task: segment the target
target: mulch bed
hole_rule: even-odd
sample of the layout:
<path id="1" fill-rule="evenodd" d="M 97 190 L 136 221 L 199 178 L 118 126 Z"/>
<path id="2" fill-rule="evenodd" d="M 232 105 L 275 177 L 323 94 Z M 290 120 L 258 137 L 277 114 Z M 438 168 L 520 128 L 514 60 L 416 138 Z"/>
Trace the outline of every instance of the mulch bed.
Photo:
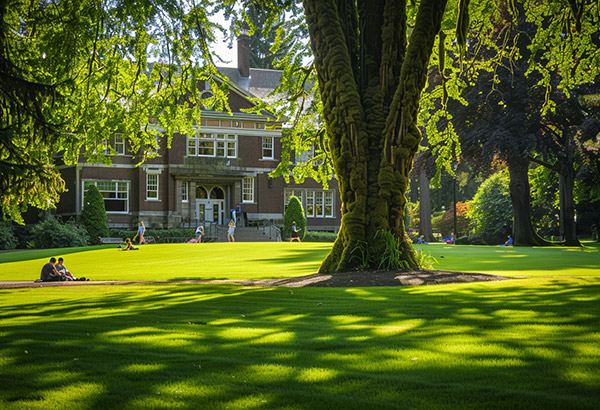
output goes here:
<path id="1" fill-rule="evenodd" d="M 246 286 L 275 287 L 364 287 L 387 286 L 410 286 L 489 281 L 508 280 L 506 277 L 477 273 L 456 272 L 440 270 L 415 269 L 411 270 L 386 271 L 378 272 L 366 272 L 362 271 L 339 273 L 333 275 L 315 274 L 291 278 L 277 279 L 245 280 L 182 280 L 160 281 L 123 281 L 49 282 L 37 283 L 30 281 L 12 281 L 0 282 L 0 289 L 66 286 L 113 285 L 123 285 L 145 283 L 177 283 L 200 284 L 238 284 Z"/>

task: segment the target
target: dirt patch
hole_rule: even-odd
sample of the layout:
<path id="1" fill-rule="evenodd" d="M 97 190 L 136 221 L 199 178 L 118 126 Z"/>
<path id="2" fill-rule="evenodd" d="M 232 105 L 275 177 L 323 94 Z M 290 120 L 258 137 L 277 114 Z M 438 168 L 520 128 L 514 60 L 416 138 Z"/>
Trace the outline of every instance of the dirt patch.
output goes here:
<path id="1" fill-rule="evenodd" d="M 234 280 L 183 280 L 161 281 L 97 281 L 75 282 L 49 282 L 39 283 L 27 281 L 0 282 L 0 289 L 68 286 L 111 285 L 124 285 L 142 283 L 177 283 L 200 284 L 238 284 L 246 286 L 275 287 L 364 287 L 387 286 L 412 286 L 457 283 L 506 280 L 506 277 L 477 273 L 454 272 L 450 271 L 418 269 L 414 270 L 405 270 L 378 272 L 367 272 L 359 271 L 355 272 L 337 273 L 333 275 L 315 274 L 297 277 L 280 279 Z"/>
<path id="2" fill-rule="evenodd" d="M 307 287 L 364 287 L 387 286 L 408 286 L 429 285 L 451 283 L 464 283 L 473 282 L 506 280 L 506 277 L 477 273 L 470 273 L 435 270 L 416 269 L 414 270 L 407 270 L 372 272 L 365 272 L 361 271 L 353 272 L 337 273 L 332 275 L 316 274 L 291 278 L 280 279 L 243 281 L 243 285 L 264 286 Z"/>

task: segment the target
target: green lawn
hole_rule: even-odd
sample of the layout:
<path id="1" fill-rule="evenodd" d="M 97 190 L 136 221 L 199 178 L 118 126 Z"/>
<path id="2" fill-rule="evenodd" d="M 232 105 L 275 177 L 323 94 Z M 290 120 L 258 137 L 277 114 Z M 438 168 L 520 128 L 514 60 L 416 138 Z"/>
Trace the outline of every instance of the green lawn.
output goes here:
<path id="1" fill-rule="evenodd" d="M 436 268 L 499 273 L 522 278 L 507 281 L 414 287 L 338 288 L 256 288 L 228 285 L 163 284 L 59 287 L 0 290 L 0 409 L 511 409 L 596 409 L 600 400 L 600 248 L 596 245 L 578 249 L 507 248 L 430 245 L 422 246 L 441 262 Z M 149 245 L 136 252 L 120 252 L 113 248 L 73 251 L 25 251 L 0 254 L 1 281 L 37 277 L 41 265 L 50 255 L 63 256 L 74 271 L 94 272 L 94 279 L 259 278 L 292 276 L 314 272 L 331 244 L 237 244 Z"/>
<path id="2" fill-rule="evenodd" d="M 113 247 L 95 247 L 88 251 L 77 248 L 0 253 L 0 280 L 33 280 L 39 277 L 41 267 L 52 256 L 63 256 L 67 267 L 76 275 L 88 277 L 97 280 L 136 280 L 147 279 L 156 280 L 179 279 L 248 279 L 280 278 L 310 274 L 315 272 L 331 247 L 329 243 L 283 243 L 218 243 L 196 244 L 170 244 L 141 246 L 139 251 L 121 251 Z M 511 248 L 483 246 L 454 246 L 438 244 L 417 246 L 430 254 L 438 261 L 435 268 L 459 271 L 488 273 L 509 276 L 576 276 L 597 275 L 600 268 L 600 245 L 596 243 L 582 248 L 529 248 L 517 247 Z"/>
<path id="3" fill-rule="evenodd" d="M 502 282 L 403 288 L 298 288 L 246 288 L 239 286 L 155 285 L 99 286 L 10 290 L 0 292 L 0 408 L 7 409 L 346 409 L 595 409 L 600 399 L 600 279 L 592 278 L 540 278 Z"/>

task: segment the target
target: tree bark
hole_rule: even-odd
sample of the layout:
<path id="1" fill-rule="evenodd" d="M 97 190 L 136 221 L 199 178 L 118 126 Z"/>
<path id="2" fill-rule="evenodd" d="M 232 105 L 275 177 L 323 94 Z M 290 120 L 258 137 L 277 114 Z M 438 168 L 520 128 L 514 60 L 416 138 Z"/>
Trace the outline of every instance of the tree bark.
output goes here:
<path id="1" fill-rule="evenodd" d="M 427 177 L 426 169 L 424 167 L 420 169 L 419 177 L 420 207 L 420 235 L 424 236 L 426 241 L 431 242 L 434 240 L 432 229 L 430 196 L 429 183 L 430 181 Z"/>
<path id="2" fill-rule="evenodd" d="M 561 166 L 559 174 L 559 192 L 561 208 L 561 230 L 563 234 L 564 245 L 571 246 L 582 246 L 577 237 L 575 218 L 575 207 L 573 194 L 575 179 L 573 166 Z"/>
<path id="3" fill-rule="evenodd" d="M 512 158 L 508 163 L 510 178 L 509 188 L 513 212 L 513 237 L 515 245 L 534 246 L 545 246 L 552 244 L 540 237 L 534 230 L 531 220 L 531 204 L 530 187 L 528 177 L 528 160 L 525 158 Z"/>
<path id="4" fill-rule="evenodd" d="M 433 45 L 440 28 L 447 0 L 423 0 L 420 4 L 408 47 L 406 47 L 406 1 L 382 0 L 373 1 L 359 0 L 354 9 L 354 2 L 327 0 L 305 0 L 304 4 L 323 104 L 323 112 L 334 168 L 340 187 L 342 221 L 339 233 L 330 253 L 320 267 L 320 272 L 328 273 L 358 269 L 381 270 L 413 267 L 418 264 L 414 251 L 405 234 L 404 218 L 407 188 L 413 159 L 422 136 L 416 126 L 420 95 L 425 85 L 427 68 Z M 352 18 L 359 15 L 358 25 Z"/>

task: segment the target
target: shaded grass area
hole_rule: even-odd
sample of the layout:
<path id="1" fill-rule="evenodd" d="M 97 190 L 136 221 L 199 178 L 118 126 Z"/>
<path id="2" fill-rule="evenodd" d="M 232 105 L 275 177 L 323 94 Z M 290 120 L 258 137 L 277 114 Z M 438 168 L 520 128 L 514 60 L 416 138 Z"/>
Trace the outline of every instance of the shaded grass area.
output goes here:
<path id="1" fill-rule="evenodd" d="M 184 285 L 143 285 L 23 289 L 0 292 L 0 409 L 144 409 L 155 408 L 202 409 L 389 409 L 510 409 L 596 409 L 600 395 L 600 278 L 539 278 L 502 282 L 403 288 L 298 289 Z"/>
<path id="2" fill-rule="evenodd" d="M 33 280 L 38 278 L 42 266 L 52 256 L 63 256 L 67 267 L 77 276 L 84 276 L 97 280 L 152 280 L 193 279 L 257 279 L 293 277 L 315 273 L 332 246 L 327 243 L 217 243 L 195 244 L 162 244 L 141 246 L 139 251 L 120 251 L 113 246 L 93 249 L 78 248 L 0 253 L 0 280 Z M 597 275 L 600 270 L 600 244 L 594 243 L 581 248 L 559 247 L 542 248 L 473 246 L 455 246 L 436 244 L 414 246 L 431 254 L 438 262 L 432 268 L 456 271 L 477 272 L 507 276 L 578 276 Z"/>

